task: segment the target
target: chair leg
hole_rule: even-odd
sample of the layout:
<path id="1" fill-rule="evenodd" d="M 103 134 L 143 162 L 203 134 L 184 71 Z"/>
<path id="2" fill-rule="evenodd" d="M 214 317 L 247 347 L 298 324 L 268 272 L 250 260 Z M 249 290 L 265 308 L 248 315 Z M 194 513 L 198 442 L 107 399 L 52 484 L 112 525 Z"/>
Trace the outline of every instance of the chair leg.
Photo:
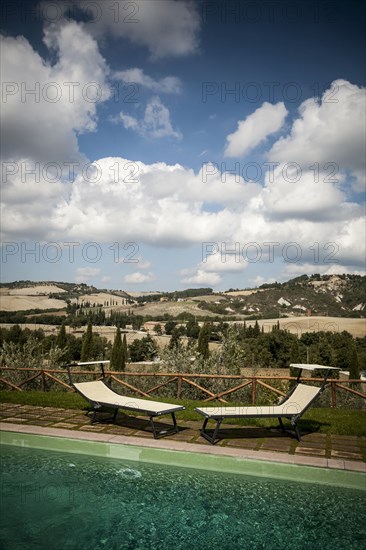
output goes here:
<path id="1" fill-rule="evenodd" d="M 222 420 L 221 418 L 219 421 L 218 419 L 212 438 L 215 445 L 216 441 L 217 436 Z"/>
<path id="2" fill-rule="evenodd" d="M 205 432 L 208 421 L 208 418 L 205 418 L 201 431 Z"/>
<path id="3" fill-rule="evenodd" d="M 298 427 L 296 423 L 294 426 L 296 437 L 298 441 L 301 441 L 301 435 Z"/>
<path id="4" fill-rule="evenodd" d="M 154 420 L 153 422 L 153 417 L 150 417 L 150 423 L 152 428 L 153 434 L 154 439 L 158 439 L 158 437 L 157 433 L 155 429 Z"/>
<path id="5" fill-rule="evenodd" d="M 283 433 L 286 433 L 286 431 L 283 424 L 282 419 L 283 418 L 278 417 L 279 424 L 281 429 Z"/>
<path id="6" fill-rule="evenodd" d="M 207 418 L 206 418 L 200 431 L 201 436 L 203 437 L 213 445 L 217 442 L 217 440 L 216 442 L 218 432 L 223 419 L 218 419 L 212 436 L 209 435 L 206 430 L 206 427 L 209 419 Z"/>
<path id="7" fill-rule="evenodd" d="M 118 408 L 114 408 L 113 416 L 100 420 L 98 421 L 101 422 L 108 422 L 112 421 L 113 423 L 117 420 L 116 419 L 118 412 Z M 97 421 L 97 413 L 99 413 L 104 412 L 99 409 L 101 408 L 94 408 L 93 411 L 93 415 L 90 423 L 93 424 Z"/>
<path id="8" fill-rule="evenodd" d="M 291 419 L 291 424 L 294 429 L 296 437 L 298 441 L 301 441 L 301 435 L 299 429 L 297 425 L 298 417 L 295 417 Z"/>
<path id="9" fill-rule="evenodd" d="M 175 416 L 175 413 L 173 412 L 171 413 L 173 424 L 173 431 L 176 433 L 178 433 L 179 430 L 177 424 Z"/>
<path id="10" fill-rule="evenodd" d="M 293 427 L 295 434 L 296 439 L 299 441 L 301 440 L 301 435 L 299 429 L 297 425 L 298 417 L 291 417 L 293 418 L 289 418 L 291 422 L 291 426 Z M 291 431 L 287 430 L 286 429 L 283 424 L 282 418 L 278 417 L 279 422 L 280 426 L 281 429 L 284 434 L 290 434 L 291 436 Z"/>
<path id="11" fill-rule="evenodd" d="M 149 418 L 152 429 L 154 439 L 155 439 L 176 433 L 178 433 L 179 429 L 176 421 L 175 414 L 173 411 L 171 414 L 173 425 L 171 428 L 164 430 L 157 431 L 155 426 L 154 419 L 154 415 Z"/>

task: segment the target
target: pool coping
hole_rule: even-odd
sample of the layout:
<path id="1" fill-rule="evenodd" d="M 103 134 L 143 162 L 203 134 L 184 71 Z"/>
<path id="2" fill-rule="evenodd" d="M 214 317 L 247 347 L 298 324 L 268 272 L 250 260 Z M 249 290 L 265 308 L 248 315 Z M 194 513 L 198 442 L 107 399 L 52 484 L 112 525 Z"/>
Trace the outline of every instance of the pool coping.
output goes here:
<path id="1" fill-rule="evenodd" d="M 61 428 L 44 427 L 31 425 L 23 425 L 0 422 L 0 431 L 70 439 L 84 441 L 106 443 L 110 444 L 180 452 L 221 457 L 228 457 L 245 460 L 279 463 L 327 469 L 362 473 L 366 473 L 366 463 L 352 460 L 295 455 L 290 455 L 273 451 L 254 451 L 249 449 L 209 446 L 172 440 L 139 438 L 135 436 L 127 436 L 104 433 L 94 433 L 78 430 L 78 431 Z"/>

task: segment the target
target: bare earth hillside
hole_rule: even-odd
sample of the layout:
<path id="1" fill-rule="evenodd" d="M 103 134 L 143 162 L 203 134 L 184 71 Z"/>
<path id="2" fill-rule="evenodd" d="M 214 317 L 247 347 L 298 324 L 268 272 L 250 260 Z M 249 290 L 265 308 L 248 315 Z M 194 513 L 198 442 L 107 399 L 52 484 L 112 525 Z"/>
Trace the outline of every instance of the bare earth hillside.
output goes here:
<path id="1" fill-rule="evenodd" d="M 190 313 L 196 316 L 215 316 L 215 313 L 205 310 L 199 308 L 197 303 L 193 301 L 186 301 L 182 302 L 166 302 L 162 303 L 158 302 L 147 303 L 147 304 L 141 307 L 136 308 L 134 311 L 140 315 L 153 316 L 162 315 L 166 313 L 175 316 L 181 313 L 185 312 Z"/>
<path id="2" fill-rule="evenodd" d="M 82 305 L 88 303 L 92 306 L 95 305 L 95 307 L 104 307 L 117 306 L 125 305 L 126 299 L 122 297 L 117 296 L 111 293 L 103 292 L 99 292 L 101 293 L 84 294 L 72 299 L 71 302 L 73 303 L 77 302 Z"/>
<path id="3" fill-rule="evenodd" d="M 49 294 L 56 293 L 63 293 L 63 290 L 53 285 L 41 285 L 28 288 L 11 289 L 5 288 L 0 288 L 0 309 L 4 311 L 23 311 L 37 309 L 45 310 L 50 309 L 58 309 L 65 308 L 67 304 L 64 300 L 49 298 Z"/>
<path id="4" fill-rule="evenodd" d="M 285 329 L 294 334 L 296 334 L 300 337 L 303 332 L 314 332 L 323 331 L 338 332 L 347 331 L 355 337 L 362 337 L 366 336 L 366 319 L 362 318 L 347 318 L 337 317 L 315 316 L 313 317 L 297 317 L 276 319 L 258 320 L 260 328 L 264 327 L 264 331 L 268 332 L 272 330 L 272 326 L 279 322 L 281 329 Z M 246 321 L 246 326 L 253 326 L 256 321 Z"/>
<path id="5" fill-rule="evenodd" d="M 44 284 L 46 285 L 37 285 L 32 287 L 11 289 L 8 290 L 8 294 L 12 296 L 47 296 L 52 293 L 58 293 L 58 294 L 67 292 L 65 290 L 55 285 L 50 285 Z M 7 289 L 1 289 L 5 291 Z"/>
<path id="6" fill-rule="evenodd" d="M 46 296 L 38 296 L 40 297 L 32 296 L 5 296 L 1 295 L 0 300 L 1 304 L 0 305 L 1 310 L 6 311 L 22 311 L 38 309 L 46 310 L 49 309 L 58 309 L 65 308 L 67 304 L 64 301 L 56 299 L 50 299 Z"/>
<path id="7" fill-rule="evenodd" d="M 53 297 L 55 295 L 67 295 L 67 291 L 59 286 L 52 284 L 38 284 L 40 285 L 29 286 L 18 288 L 10 288 L 4 287 L 0 288 L 0 310 L 5 311 L 24 311 L 37 309 L 42 310 L 66 308 L 67 304 L 65 300 Z M 93 306 L 109 307 L 113 305 L 117 307 L 125 303 L 127 299 L 107 292 L 81 294 L 76 298 L 72 298 L 71 302 L 79 302 L 79 304 L 89 303 Z"/>

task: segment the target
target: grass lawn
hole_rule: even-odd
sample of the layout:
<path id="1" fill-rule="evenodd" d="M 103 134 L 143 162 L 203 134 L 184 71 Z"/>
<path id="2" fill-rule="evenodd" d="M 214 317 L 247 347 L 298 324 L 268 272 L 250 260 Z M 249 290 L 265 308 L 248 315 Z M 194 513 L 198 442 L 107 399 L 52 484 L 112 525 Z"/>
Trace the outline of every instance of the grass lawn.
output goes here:
<path id="1" fill-rule="evenodd" d="M 343 435 L 366 436 L 366 410 L 318 408 L 311 407 L 298 422 L 300 430 L 310 431 L 327 434 Z M 0 403 L 14 403 L 45 407 L 53 407 L 82 410 L 87 408 L 87 403 L 82 397 L 75 393 L 60 392 L 12 391 L 0 391 Z M 198 401 L 163 398 L 162 401 L 186 406 L 186 410 L 178 413 L 180 420 L 200 420 L 204 419 L 193 410 L 198 406 L 211 406 L 220 403 Z M 277 419 L 230 419 L 229 423 L 249 426 L 268 427 L 277 425 Z"/>

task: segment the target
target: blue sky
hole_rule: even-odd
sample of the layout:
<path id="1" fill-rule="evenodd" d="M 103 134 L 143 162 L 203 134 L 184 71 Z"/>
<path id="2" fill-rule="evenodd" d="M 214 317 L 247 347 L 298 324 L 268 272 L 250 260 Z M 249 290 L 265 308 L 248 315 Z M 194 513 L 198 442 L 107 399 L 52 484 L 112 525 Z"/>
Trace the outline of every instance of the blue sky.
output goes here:
<path id="1" fill-rule="evenodd" d="M 31 2 L 5 2 L 2 8 L 1 44 L 2 68 L 2 280 L 50 280 L 87 282 L 101 288 L 140 290 L 170 290 L 207 285 L 217 290 L 251 287 L 274 280 L 283 281 L 304 273 L 365 273 L 364 193 L 365 183 L 365 50 L 364 37 L 365 9 L 361 2 L 275 1 L 239 2 L 150 0 Z"/>

